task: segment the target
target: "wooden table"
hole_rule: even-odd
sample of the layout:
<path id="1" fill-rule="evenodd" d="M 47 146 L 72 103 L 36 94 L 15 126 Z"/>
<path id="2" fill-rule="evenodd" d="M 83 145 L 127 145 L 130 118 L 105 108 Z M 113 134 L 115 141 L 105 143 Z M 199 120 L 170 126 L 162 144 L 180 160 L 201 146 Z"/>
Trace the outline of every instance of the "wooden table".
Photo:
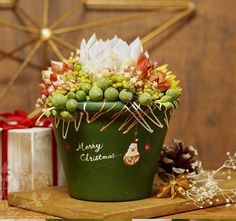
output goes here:
<path id="1" fill-rule="evenodd" d="M 4 218 L 5 219 L 15 219 L 19 218 L 28 219 L 43 219 L 41 220 L 48 219 L 56 219 L 58 218 L 50 215 L 49 215 L 41 213 L 31 211 L 14 207 L 9 206 L 7 201 L 1 201 L 0 204 L 0 219 Z"/>
<path id="2" fill-rule="evenodd" d="M 183 213 L 176 214 L 162 217 L 162 218 L 169 219 L 229 219 L 236 220 L 236 206 L 227 207 L 224 205 L 222 206 L 220 206 L 209 208 L 197 210 L 192 211 Z"/>
<path id="3" fill-rule="evenodd" d="M 57 217 L 73 219 L 88 219 L 95 218 L 99 219 L 108 218 L 150 218 L 154 217 L 177 218 L 207 218 L 210 216 L 216 218 L 221 218 L 224 213 L 227 218 L 228 214 L 232 218 L 236 218 L 235 208 L 230 209 L 223 207 L 207 209 L 199 210 L 199 208 L 193 205 L 191 201 L 181 198 L 172 199 L 168 198 L 162 199 L 158 199 L 154 196 L 146 199 L 134 201 L 106 203 L 102 202 L 92 202 L 77 200 L 69 197 L 66 189 L 61 187 L 51 187 L 35 191 L 30 191 L 9 195 L 9 201 L 10 205 L 33 211 L 35 212 Z M 224 202 L 222 201 L 218 203 L 220 205 Z"/>
<path id="4" fill-rule="evenodd" d="M 192 201 L 182 198 L 177 198 L 173 199 L 169 198 L 157 199 L 155 193 L 152 197 L 140 200 L 124 202 L 91 202 L 74 199 L 69 196 L 66 188 L 60 187 L 49 187 L 43 189 L 9 194 L 9 204 L 13 207 L 10 207 L 6 210 L 0 210 L 0 217 L 9 218 L 17 217 L 20 218 L 40 218 L 44 219 L 51 218 L 86 219 L 122 218 L 149 218 L 158 217 L 172 219 L 179 219 L 183 218 L 188 219 L 202 219 L 213 218 L 211 219 L 227 218 L 236 219 L 236 206 L 226 207 L 225 202 L 221 197 L 218 203 L 213 205 L 213 207 L 209 208 L 200 209 L 194 205 Z M 236 186 L 236 180 L 235 178 L 230 181 L 230 185 Z M 227 186 L 228 183 L 224 184 Z"/>
<path id="5" fill-rule="evenodd" d="M 236 207 L 230 207 L 230 208 L 223 206 L 218 206 L 216 207 L 198 210 L 191 211 L 189 212 L 176 214 L 168 216 L 161 217 L 161 218 L 168 219 L 220 219 L 218 218 L 225 219 L 236 219 Z M 52 216 L 45 214 L 31 211 L 14 207 L 9 207 L 8 209 L 0 210 L 0 218 L 17 219 L 17 218 L 30 219 L 57 219 L 57 217 Z"/>

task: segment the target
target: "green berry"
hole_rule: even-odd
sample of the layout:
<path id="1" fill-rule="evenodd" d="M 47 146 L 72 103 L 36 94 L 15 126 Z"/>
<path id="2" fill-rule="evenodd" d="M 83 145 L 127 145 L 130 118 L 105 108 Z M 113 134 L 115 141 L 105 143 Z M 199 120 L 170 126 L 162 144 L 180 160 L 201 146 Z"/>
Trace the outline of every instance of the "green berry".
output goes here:
<path id="1" fill-rule="evenodd" d="M 125 80 L 125 77 L 123 76 L 117 76 L 116 79 L 117 82 L 121 82 Z"/>
<path id="2" fill-rule="evenodd" d="M 89 96 L 92 101 L 101 101 L 103 98 L 103 93 L 102 89 L 96 86 L 94 86 L 94 88 L 93 86 L 89 92 Z"/>
<path id="3" fill-rule="evenodd" d="M 75 67 L 75 69 L 78 73 L 81 69 L 81 64 L 76 64 Z"/>
<path id="4" fill-rule="evenodd" d="M 152 96 L 152 100 L 156 100 L 160 97 L 159 94 L 153 94 Z"/>
<path id="5" fill-rule="evenodd" d="M 123 87 L 123 83 L 119 82 L 117 83 L 115 83 L 114 86 L 116 88 L 122 88 Z"/>
<path id="6" fill-rule="evenodd" d="M 170 96 L 170 98 L 171 96 L 173 100 L 174 98 L 174 100 L 178 98 L 180 96 L 179 92 L 175 89 L 169 89 L 166 91 L 166 95 Z"/>
<path id="7" fill-rule="evenodd" d="M 133 93 L 126 89 L 124 89 L 120 92 L 119 97 L 119 98 L 122 102 L 126 103 L 124 102 L 128 102 L 132 100 L 133 98 Z"/>
<path id="8" fill-rule="evenodd" d="M 174 107 L 172 103 L 170 102 L 166 102 L 161 105 L 165 106 L 166 109 L 173 109 Z"/>
<path id="9" fill-rule="evenodd" d="M 67 117 L 71 114 L 67 111 L 64 111 L 60 112 L 60 114 L 63 118 L 67 119 Z"/>
<path id="10" fill-rule="evenodd" d="M 69 89 L 71 90 L 69 91 L 74 93 L 78 90 L 77 89 L 73 87 L 74 88 Z"/>
<path id="11" fill-rule="evenodd" d="M 106 78 L 110 78 L 111 77 L 110 73 L 106 73 L 102 75 L 104 76 L 102 77 Z"/>
<path id="12" fill-rule="evenodd" d="M 172 100 L 172 97 L 167 95 L 163 95 L 165 96 L 161 97 L 160 102 L 163 103 L 168 102 Z"/>
<path id="13" fill-rule="evenodd" d="M 133 93 L 137 92 L 136 91 L 135 87 L 131 85 L 132 86 L 128 89 Z"/>
<path id="14" fill-rule="evenodd" d="M 74 92 L 70 92 L 66 95 L 67 97 L 67 99 L 75 99 L 76 97 L 75 93 Z"/>
<path id="15" fill-rule="evenodd" d="M 140 95 L 138 99 L 139 103 L 144 106 L 145 106 L 149 105 L 152 101 L 152 96 L 151 95 L 147 93 L 144 93 Z"/>
<path id="16" fill-rule="evenodd" d="M 67 97 L 61 94 L 54 94 L 52 97 L 52 104 L 57 108 L 64 108 L 66 104 L 67 100 Z"/>
<path id="17" fill-rule="evenodd" d="M 81 87 L 83 91 L 87 94 L 88 94 L 92 86 L 90 85 L 92 84 L 86 83 L 82 84 L 82 87 Z"/>
<path id="18" fill-rule="evenodd" d="M 66 103 L 66 108 L 69 112 L 73 112 L 77 110 L 78 106 L 78 102 L 74 99 L 69 99 Z"/>
<path id="19" fill-rule="evenodd" d="M 116 82 L 116 76 L 112 76 L 111 79 L 113 82 Z"/>
<path id="20" fill-rule="evenodd" d="M 119 96 L 119 93 L 117 89 L 110 87 L 108 88 L 107 88 L 104 94 L 104 96 L 107 100 L 112 102 L 117 100 Z"/>
<path id="21" fill-rule="evenodd" d="M 97 87 L 101 88 L 104 92 L 110 85 L 110 81 L 108 79 L 104 78 L 100 79 L 96 82 Z"/>
<path id="22" fill-rule="evenodd" d="M 129 82 L 125 81 L 122 82 L 124 88 L 128 89 L 132 86 L 131 85 Z"/>
<path id="23" fill-rule="evenodd" d="M 87 100 L 86 99 L 86 93 L 82 90 L 80 90 L 76 92 L 76 98 L 79 102 Z"/>
<path id="24" fill-rule="evenodd" d="M 60 114 L 64 119 L 69 120 L 73 120 L 76 118 L 74 116 L 67 111 L 63 111 L 61 112 L 60 113 Z"/>
<path id="25" fill-rule="evenodd" d="M 90 80 L 88 79 L 84 79 L 83 82 L 85 83 L 89 83 L 90 85 Z"/>

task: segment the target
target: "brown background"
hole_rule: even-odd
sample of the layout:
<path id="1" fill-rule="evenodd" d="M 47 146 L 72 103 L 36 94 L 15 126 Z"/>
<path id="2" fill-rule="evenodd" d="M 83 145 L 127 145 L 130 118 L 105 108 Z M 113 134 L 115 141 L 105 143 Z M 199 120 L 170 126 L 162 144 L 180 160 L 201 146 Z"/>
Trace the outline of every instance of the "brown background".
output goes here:
<path id="1" fill-rule="evenodd" d="M 184 93 L 181 99 L 181 108 L 174 113 L 166 143 L 170 143 L 172 138 L 183 139 L 186 144 L 192 144 L 198 147 L 200 157 L 205 167 L 216 168 L 226 158 L 225 153 L 236 150 L 236 131 L 235 127 L 236 107 L 235 85 L 236 81 L 236 64 L 235 60 L 236 44 L 236 15 L 235 10 L 236 0 L 196 0 L 197 10 L 196 16 L 178 25 L 170 31 L 160 36 L 145 46 L 153 58 L 169 63 L 171 68 L 181 80 Z M 169 17 L 161 15 L 150 18 L 145 18 L 125 24 L 111 26 L 62 35 L 64 39 L 78 46 L 82 36 L 87 38 L 95 31 L 99 37 L 109 38 L 116 34 L 130 42 L 137 35 L 142 37 Z M 30 66 L 24 72 L 0 104 L 0 112 L 23 108 L 29 112 L 33 109 L 35 100 L 39 95 L 37 85 L 40 80 L 40 71 Z M 8 51 L 32 37 L 32 35 L 0 27 L 0 50 Z M 124 12 L 92 11 L 81 11 L 60 26 L 61 27 L 95 20 L 125 14 Z M 12 73 L 19 67 L 19 63 L 8 59 L 0 61 L 0 89 L 1 91 Z M 54 20 L 78 0 L 50 0 L 50 21 Z M 42 1 L 21 0 L 20 4 L 37 20 L 41 20 Z M 0 21 L 19 23 L 21 19 L 11 11 L 0 11 Z M 44 64 L 44 50 L 42 49 L 35 57 L 33 62 L 40 65 Z M 29 50 L 24 50 L 17 54 L 23 58 Z M 49 51 L 48 58 L 56 58 Z M 64 56 L 68 55 L 69 51 L 63 51 Z"/>

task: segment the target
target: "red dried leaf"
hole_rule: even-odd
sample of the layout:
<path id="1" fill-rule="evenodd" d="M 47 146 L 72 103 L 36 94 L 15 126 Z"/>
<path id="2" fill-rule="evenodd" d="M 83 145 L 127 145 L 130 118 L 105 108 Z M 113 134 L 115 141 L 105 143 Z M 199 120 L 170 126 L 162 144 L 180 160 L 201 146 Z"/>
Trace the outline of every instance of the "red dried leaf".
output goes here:
<path id="1" fill-rule="evenodd" d="M 167 82 L 165 78 L 166 78 L 166 74 L 161 72 L 162 73 L 159 73 L 157 81 L 158 85 L 158 88 L 162 91 L 168 90 L 170 87 L 169 83 Z"/>
<path id="2" fill-rule="evenodd" d="M 57 81 L 58 77 L 57 79 L 57 74 L 53 73 L 50 75 L 50 80 L 53 81 Z"/>
<path id="3" fill-rule="evenodd" d="M 163 83 L 167 81 L 165 80 L 166 74 L 161 72 L 161 74 L 160 72 L 158 78 L 159 76 L 159 83 Z"/>
<path id="4" fill-rule="evenodd" d="M 156 81 L 157 81 L 159 77 L 154 75 L 150 75 L 152 76 L 148 76 L 150 77 L 148 78 L 151 82 Z"/>
<path id="5" fill-rule="evenodd" d="M 169 83 L 167 82 L 163 82 L 165 83 L 160 83 L 158 84 L 158 88 L 162 91 L 168 90 L 170 87 Z"/>
<path id="6" fill-rule="evenodd" d="M 139 56 L 137 63 L 137 67 L 138 66 L 142 63 L 144 62 L 142 61 L 145 61 L 147 57 L 146 57 L 144 53 L 141 53 Z"/>
<path id="7" fill-rule="evenodd" d="M 138 71 L 142 72 L 141 73 L 140 78 L 140 80 L 142 80 L 146 78 L 148 74 L 148 70 L 145 62 L 144 62 L 139 66 Z"/>
<path id="8" fill-rule="evenodd" d="M 151 70 L 152 71 L 154 67 L 154 64 L 149 58 L 148 59 L 144 53 L 141 53 L 138 59 L 137 64 L 137 70 L 141 72 L 140 76 L 140 80 L 143 80 L 147 78 L 147 77 Z"/>
<path id="9" fill-rule="evenodd" d="M 40 91 L 41 94 L 44 94 L 48 96 L 49 94 L 49 93 L 46 88 L 41 88 Z"/>
<path id="10" fill-rule="evenodd" d="M 69 70 L 73 70 L 72 71 L 74 70 L 74 66 L 72 65 L 68 65 L 70 64 L 63 63 L 62 72 L 63 73 Z"/>

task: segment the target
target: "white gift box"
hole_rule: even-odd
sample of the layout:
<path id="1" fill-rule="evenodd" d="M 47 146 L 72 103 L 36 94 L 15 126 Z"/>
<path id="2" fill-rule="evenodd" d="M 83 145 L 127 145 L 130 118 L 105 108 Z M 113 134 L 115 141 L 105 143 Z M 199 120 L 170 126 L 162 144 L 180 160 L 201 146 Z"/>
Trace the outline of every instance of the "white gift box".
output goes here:
<path id="1" fill-rule="evenodd" d="M 12 129 L 8 131 L 8 143 L 7 147 L 8 151 L 8 192 L 15 192 L 28 190 L 32 189 L 36 189 L 52 185 L 53 179 L 53 163 L 52 142 L 52 133 L 51 128 L 40 128 L 36 128 L 22 129 Z M 65 179 L 63 170 L 59 156 L 57 154 L 57 165 L 58 185 L 65 185 Z M 2 156 L 1 142 L 0 144 L 0 159 L 2 159 L 1 154 Z"/>

